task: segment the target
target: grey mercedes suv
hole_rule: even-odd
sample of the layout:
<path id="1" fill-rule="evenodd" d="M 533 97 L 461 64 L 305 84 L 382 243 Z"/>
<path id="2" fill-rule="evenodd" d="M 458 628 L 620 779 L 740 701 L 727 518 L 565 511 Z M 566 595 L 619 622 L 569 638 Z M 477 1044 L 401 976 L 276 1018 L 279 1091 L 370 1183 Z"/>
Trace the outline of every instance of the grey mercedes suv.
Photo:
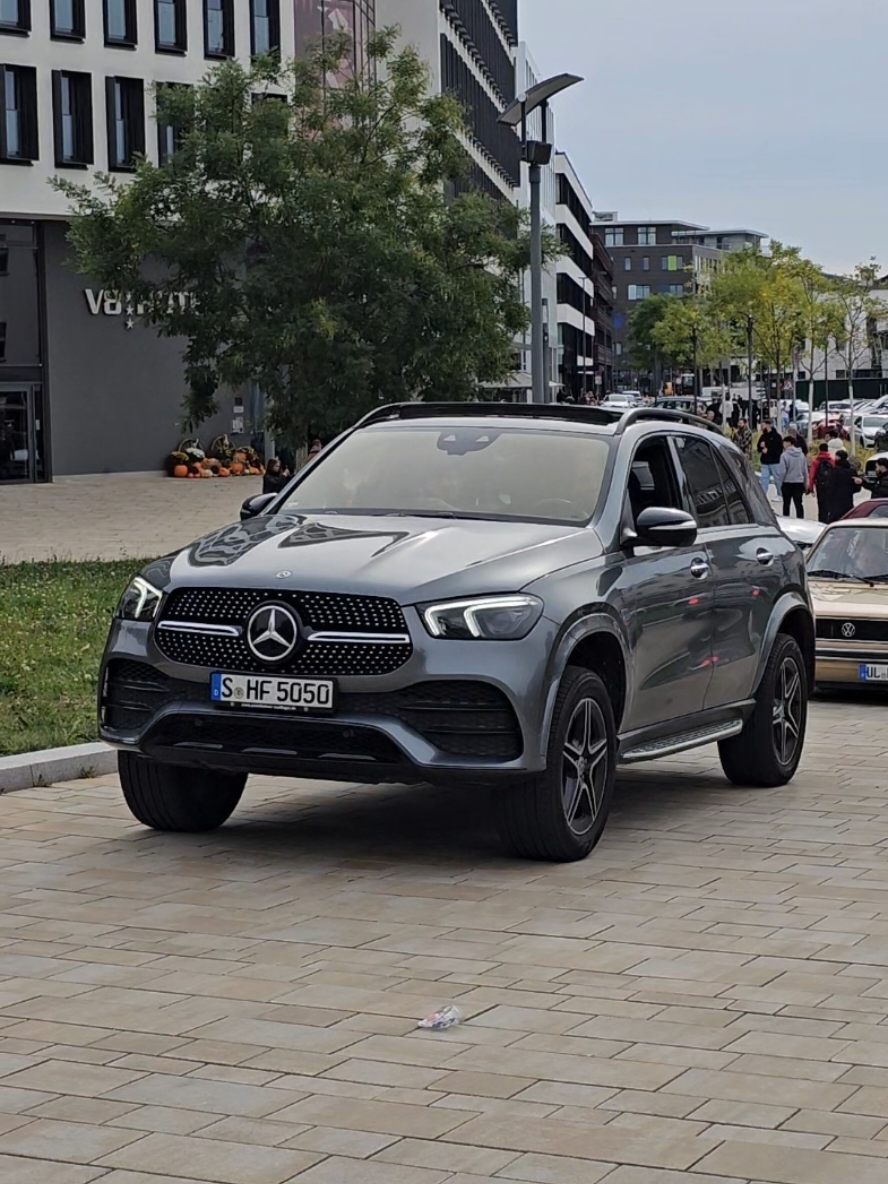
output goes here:
<path id="1" fill-rule="evenodd" d="M 784 535 L 741 453 L 708 424 L 680 412 L 498 404 L 411 404 L 380 408 L 330 445 L 280 493 L 250 499 L 235 523 L 147 567 L 126 589 L 115 612 L 100 674 L 100 737 L 118 748 L 123 793 L 136 819 L 159 830 L 196 831 L 219 827 L 238 805 L 249 772 L 361 782 L 467 782 L 494 793 L 502 836 L 513 852 L 526 857 L 566 862 L 587 856 L 603 832 L 612 799 L 616 766 L 718 742 L 723 770 L 736 785 L 778 786 L 792 779 L 802 753 L 814 657 L 814 628 L 801 553 Z"/>

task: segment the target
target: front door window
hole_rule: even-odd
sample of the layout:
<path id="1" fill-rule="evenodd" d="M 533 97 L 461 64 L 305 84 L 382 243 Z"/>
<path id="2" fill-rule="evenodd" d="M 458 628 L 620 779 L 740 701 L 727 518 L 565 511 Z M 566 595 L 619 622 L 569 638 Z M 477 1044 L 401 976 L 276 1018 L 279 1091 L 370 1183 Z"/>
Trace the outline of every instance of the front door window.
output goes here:
<path id="1" fill-rule="evenodd" d="M 42 394 L 39 387 L 24 386 L 16 388 L 0 386 L 0 483 L 35 481 L 45 479 L 43 452 Z"/>

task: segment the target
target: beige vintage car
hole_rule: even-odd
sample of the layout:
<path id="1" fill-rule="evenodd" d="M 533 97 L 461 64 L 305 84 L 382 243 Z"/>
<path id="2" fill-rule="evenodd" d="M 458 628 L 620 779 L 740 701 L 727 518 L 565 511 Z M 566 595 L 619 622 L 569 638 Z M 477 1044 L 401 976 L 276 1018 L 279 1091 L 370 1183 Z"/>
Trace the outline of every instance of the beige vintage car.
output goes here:
<path id="1" fill-rule="evenodd" d="M 811 595 L 816 619 L 816 678 L 818 683 L 888 684 L 888 519 L 871 517 L 842 520 L 827 528 L 810 553 L 807 561 Z"/>

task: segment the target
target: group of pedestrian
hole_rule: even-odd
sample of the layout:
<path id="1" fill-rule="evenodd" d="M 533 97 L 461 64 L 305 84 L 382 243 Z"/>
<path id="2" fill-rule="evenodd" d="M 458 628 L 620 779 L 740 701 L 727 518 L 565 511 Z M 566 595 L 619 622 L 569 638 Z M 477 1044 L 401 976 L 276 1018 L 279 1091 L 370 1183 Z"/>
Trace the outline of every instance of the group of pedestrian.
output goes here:
<path id="1" fill-rule="evenodd" d="M 853 507 L 855 494 L 859 491 L 863 483 L 843 446 L 843 441 L 838 429 L 830 429 L 828 438 L 821 442 L 813 459 L 808 463 L 806 442 L 791 425 L 783 437 L 771 421 L 766 419 L 757 446 L 760 459 L 760 478 L 763 491 L 767 494 L 772 481 L 783 502 L 783 515 L 790 516 L 794 508 L 797 517 L 805 518 L 803 498 L 805 493 L 816 495 L 819 521 L 825 524 L 838 520 Z M 733 439 L 745 454 L 749 455 L 752 439 L 748 426 L 741 420 Z M 873 496 L 888 496 L 888 462 L 882 469 L 884 482 L 879 493 L 873 492 Z"/>
<path id="2" fill-rule="evenodd" d="M 281 448 L 278 456 L 272 458 L 267 462 L 263 478 L 263 493 L 277 493 L 283 490 L 289 482 L 296 469 L 295 457 L 291 449 L 285 446 Z M 323 445 L 319 439 L 314 439 L 309 449 L 306 463 L 310 462 L 321 452 Z"/>

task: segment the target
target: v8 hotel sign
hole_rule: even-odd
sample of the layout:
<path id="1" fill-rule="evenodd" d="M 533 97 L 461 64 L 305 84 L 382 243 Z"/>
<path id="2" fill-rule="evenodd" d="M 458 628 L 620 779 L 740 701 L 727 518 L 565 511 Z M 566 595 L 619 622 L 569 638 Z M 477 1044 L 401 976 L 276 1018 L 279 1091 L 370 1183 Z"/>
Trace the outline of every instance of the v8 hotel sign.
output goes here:
<path id="1" fill-rule="evenodd" d="M 133 329 L 137 318 L 144 316 L 146 312 L 146 304 L 135 302 L 131 296 L 104 290 L 84 289 L 84 295 L 91 316 L 122 317 L 125 328 L 129 330 Z M 177 310 L 185 311 L 189 306 L 194 307 L 197 299 L 187 292 L 169 293 L 166 299 L 167 311 L 172 312 Z"/>

